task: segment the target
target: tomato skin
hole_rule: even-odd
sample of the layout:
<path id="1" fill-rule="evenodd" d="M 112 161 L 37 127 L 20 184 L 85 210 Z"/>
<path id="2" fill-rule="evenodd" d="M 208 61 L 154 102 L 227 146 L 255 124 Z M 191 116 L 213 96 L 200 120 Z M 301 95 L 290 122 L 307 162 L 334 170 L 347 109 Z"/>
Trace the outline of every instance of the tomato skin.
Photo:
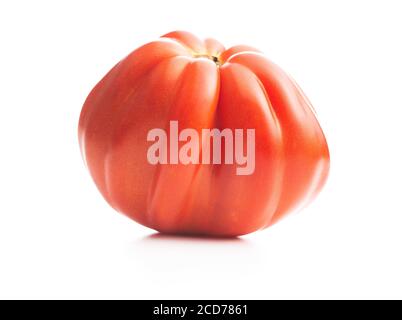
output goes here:
<path id="1" fill-rule="evenodd" d="M 213 38 L 202 41 L 190 33 L 178 31 L 166 35 L 137 49 L 116 65 L 93 89 L 86 100 L 81 113 L 78 130 L 81 153 L 95 183 L 106 200 L 112 207 L 145 226 L 165 233 L 217 236 L 239 236 L 270 226 L 292 211 L 308 204 L 321 190 L 328 176 L 330 159 L 326 141 L 311 105 L 297 84 L 285 73 L 256 50 L 247 46 L 236 46 L 227 50 Z M 236 164 L 165 164 L 151 165 L 147 159 L 147 151 L 150 145 L 146 135 L 152 128 L 168 128 L 170 120 L 177 120 L 181 128 L 193 128 L 199 131 L 205 128 L 255 129 L 256 148 L 254 173 L 250 175 L 236 175 Z"/>

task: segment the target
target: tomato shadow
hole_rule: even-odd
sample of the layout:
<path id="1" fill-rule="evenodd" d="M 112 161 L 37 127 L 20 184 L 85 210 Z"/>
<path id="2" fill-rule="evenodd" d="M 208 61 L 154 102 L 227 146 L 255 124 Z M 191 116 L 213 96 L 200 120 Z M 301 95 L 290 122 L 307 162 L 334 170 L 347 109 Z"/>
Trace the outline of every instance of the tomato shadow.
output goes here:
<path id="1" fill-rule="evenodd" d="M 240 237 L 234 237 L 230 238 L 182 235 L 175 235 L 159 233 L 154 233 L 138 238 L 130 244 L 128 251 L 133 260 L 147 268 L 151 269 L 157 272 L 187 272 L 187 270 L 199 270 L 203 272 L 207 270 L 212 273 L 226 273 L 228 268 L 245 271 L 253 268 L 260 258 L 260 250 L 258 245 L 251 239 Z"/>
<path id="2" fill-rule="evenodd" d="M 157 233 L 159 232 L 146 236 L 141 239 L 141 242 L 149 243 L 164 242 L 164 243 L 169 242 L 182 242 L 205 243 L 219 243 L 224 244 L 228 243 L 239 244 L 245 244 L 249 242 L 245 239 L 240 237 L 215 237 L 199 235 L 175 235 L 163 233 Z"/>

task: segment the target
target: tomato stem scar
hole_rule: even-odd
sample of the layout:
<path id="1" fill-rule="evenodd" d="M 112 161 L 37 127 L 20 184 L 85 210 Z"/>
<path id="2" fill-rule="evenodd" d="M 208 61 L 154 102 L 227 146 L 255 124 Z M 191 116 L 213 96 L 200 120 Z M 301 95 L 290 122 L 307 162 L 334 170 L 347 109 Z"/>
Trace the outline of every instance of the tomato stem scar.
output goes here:
<path id="1" fill-rule="evenodd" d="M 206 54 L 194 54 L 194 57 L 197 58 L 206 58 L 213 61 L 217 66 L 221 66 L 222 63 L 221 62 L 217 56 L 213 56 Z"/>

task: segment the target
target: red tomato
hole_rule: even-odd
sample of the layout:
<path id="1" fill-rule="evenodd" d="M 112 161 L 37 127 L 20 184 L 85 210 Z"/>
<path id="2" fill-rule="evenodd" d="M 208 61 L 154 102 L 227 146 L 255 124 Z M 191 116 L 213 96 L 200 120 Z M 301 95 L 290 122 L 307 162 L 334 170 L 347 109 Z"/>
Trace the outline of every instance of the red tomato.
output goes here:
<path id="1" fill-rule="evenodd" d="M 309 203 L 323 187 L 329 171 L 329 153 L 326 141 L 311 105 L 294 80 L 257 50 L 247 46 L 235 46 L 226 50 L 217 40 L 209 39 L 202 41 L 188 32 L 172 32 L 137 49 L 117 64 L 92 90 L 84 104 L 79 121 L 79 141 L 84 160 L 99 190 L 112 207 L 145 226 L 165 233 L 222 236 L 236 236 L 246 234 L 272 225 L 288 213 Z M 221 158 L 229 162 L 215 162 L 183 163 L 169 150 L 175 143 L 181 149 L 188 141 L 184 139 L 176 141 L 169 136 L 164 150 L 160 149 L 167 162 L 152 164 L 147 156 L 154 142 L 149 140 L 149 133 L 158 127 L 171 135 L 171 123 L 177 123 L 179 132 L 189 127 L 202 136 L 202 129 L 227 129 L 231 132 L 255 132 L 254 167 L 246 174 L 239 174 L 240 162 L 230 162 L 231 155 L 224 147 L 230 138 L 222 139 L 216 150 L 213 143 L 202 152 L 221 152 Z M 245 135 L 234 142 L 251 145 Z M 204 139 L 190 151 L 201 149 Z M 201 153 L 190 155 L 197 160 Z M 188 150 L 180 155 L 189 155 Z"/>

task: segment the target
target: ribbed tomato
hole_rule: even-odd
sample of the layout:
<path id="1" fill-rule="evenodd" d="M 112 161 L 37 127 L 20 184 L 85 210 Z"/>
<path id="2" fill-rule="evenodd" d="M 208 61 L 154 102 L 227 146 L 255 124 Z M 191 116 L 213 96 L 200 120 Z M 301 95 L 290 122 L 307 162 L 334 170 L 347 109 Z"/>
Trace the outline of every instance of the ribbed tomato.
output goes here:
<path id="1" fill-rule="evenodd" d="M 110 205 L 141 224 L 162 232 L 181 234 L 195 234 L 215 236 L 239 236 L 272 225 L 290 211 L 303 207 L 315 197 L 325 182 L 329 169 L 329 153 L 326 141 L 311 105 L 294 80 L 257 50 L 247 46 L 235 46 L 226 50 L 217 40 L 209 39 L 202 41 L 188 32 L 172 32 L 137 49 L 117 64 L 92 90 L 84 104 L 79 121 L 79 141 L 84 160 L 99 190 Z M 190 128 L 202 136 L 203 129 L 230 129 L 234 132 L 253 130 L 255 139 L 254 168 L 248 174 L 238 175 L 239 162 L 177 162 L 168 150 L 159 149 L 169 161 L 151 164 L 147 156 L 153 143 L 149 139 L 150 132 L 157 127 L 172 135 L 170 126 L 174 121 L 180 130 Z M 221 140 L 222 144 L 216 151 L 211 144 L 209 152 L 220 151 L 222 159 L 229 159 L 228 151 L 222 145 L 231 139 L 227 137 Z M 167 139 L 166 149 L 177 143 L 179 148 L 186 144 L 185 140 L 174 142 L 171 137 Z M 196 153 L 193 158 L 201 157 L 201 153 Z M 204 145 L 201 139 L 197 149 Z"/>

